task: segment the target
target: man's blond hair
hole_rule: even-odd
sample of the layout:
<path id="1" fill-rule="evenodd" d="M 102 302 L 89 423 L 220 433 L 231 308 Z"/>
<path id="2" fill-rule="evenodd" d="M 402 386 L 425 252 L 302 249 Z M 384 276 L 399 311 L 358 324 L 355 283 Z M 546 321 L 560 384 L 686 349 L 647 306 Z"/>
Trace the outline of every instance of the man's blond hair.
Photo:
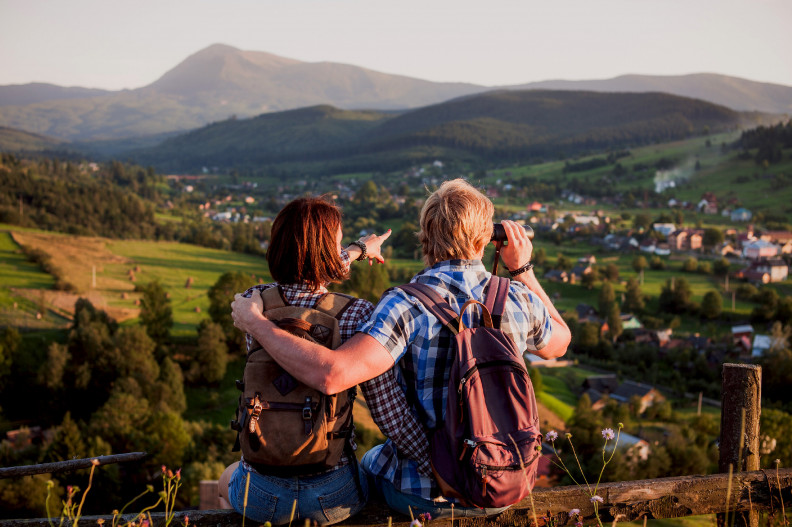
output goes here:
<path id="1" fill-rule="evenodd" d="M 438 262 L 453 259 L 471 259 L 478 256 L 486 244 L 490 241 L 493 228 L 492 220 L 494 207 L 488 198 L 463 179 L 457 179 L 443 182 L 439 188 L 429 196 L 421 210 L 419 240 L 422 245 L 425 265 L 430 266 Z"/>

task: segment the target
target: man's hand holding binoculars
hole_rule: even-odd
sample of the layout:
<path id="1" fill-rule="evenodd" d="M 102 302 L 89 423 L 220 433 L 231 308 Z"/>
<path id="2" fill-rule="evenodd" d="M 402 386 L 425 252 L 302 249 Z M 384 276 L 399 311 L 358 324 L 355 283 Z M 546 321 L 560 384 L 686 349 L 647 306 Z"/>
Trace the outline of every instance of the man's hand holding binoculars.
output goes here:
<path id="1" fill-rule="evenodd" d="M 525 229 L 519 224 L 510 220 L 504 220 L 502 224 L 505 231 L 508 243 L 504 245 L 501 251 L 501 257 L 504 264 L 510 271 L 520 270 L 530 263 L 533 247 L 532 242 Z"/>

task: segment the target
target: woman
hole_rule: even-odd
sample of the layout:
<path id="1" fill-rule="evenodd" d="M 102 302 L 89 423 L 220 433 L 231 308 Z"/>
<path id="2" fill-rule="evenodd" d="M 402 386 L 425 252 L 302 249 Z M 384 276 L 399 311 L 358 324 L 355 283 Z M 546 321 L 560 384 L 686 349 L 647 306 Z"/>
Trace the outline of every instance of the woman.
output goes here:
<path id="1" fill-rule="evenodd" d="M 354 260 L 384 261 L 380 251 L 382 243 L 390 236 L 390 230 L 381 236 L 370 235 L 342 249 L 341 213 L 336 206 L 320 198 L 301 198 L 288 203 L 274 220 L 267 258 L 275 283 L 256 286 L 246 291 L 245 296 L 279 285 L 287 302 L 300 307 L 313 307 L 322 295 L 327 293 L 326 285 L 348 279 L 350 262 Z M 283 477 L 259 473 L 243 459 L 227 468 L 219 482 L 221 498 L 227 499 L 233 508 L 255 521 L 281 524 L 290 523 L 293 504 L 297 501 L 294 519 L 315 521 L 321 524 L 329 524 L 344 520 L 364 507 L 368 492 L 366 477 L 355 461 L 344 454 L 338 464 L 330 470 L 305 476 Z M 342 342 L 353 336 L 359 324 L 366 321 L 373 310 L 373 304 L 357 298 L 342 315 L 339 321 Z M 396 398 L 407 416 L 402 426 L 420 430 L 402 392 L 395 383 L 392 372 L 388 372 L 386 382 L 378 377 L 375 397 Z M 402 434 L 397 430 L 390 433 L 412 443 L 425 441 L 425 437 L 414 437 L 414 430 Z M 245 489 L 248 473 L 250 477 L 247 506 L 244 507 Z M 249 351 L 255 342 L 248 334 L 247 342 Z M 369 391 L 363 386 L 364 394 L 368 397 Z"/>

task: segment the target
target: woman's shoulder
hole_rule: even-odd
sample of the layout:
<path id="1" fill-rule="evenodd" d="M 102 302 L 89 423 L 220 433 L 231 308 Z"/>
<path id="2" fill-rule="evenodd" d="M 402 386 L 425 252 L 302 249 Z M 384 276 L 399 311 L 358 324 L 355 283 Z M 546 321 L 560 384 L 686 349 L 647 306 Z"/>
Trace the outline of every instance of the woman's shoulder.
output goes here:
<path id="1" fill-rule="evenodd" d="M 246 290 L 242 295 L 247 298 L 249 298 L 256 292 L 261 292 L 276 286 L 279 285 L 274 282 L 272 283 L 262 284 L 258 284 L 251 287 Z"/>

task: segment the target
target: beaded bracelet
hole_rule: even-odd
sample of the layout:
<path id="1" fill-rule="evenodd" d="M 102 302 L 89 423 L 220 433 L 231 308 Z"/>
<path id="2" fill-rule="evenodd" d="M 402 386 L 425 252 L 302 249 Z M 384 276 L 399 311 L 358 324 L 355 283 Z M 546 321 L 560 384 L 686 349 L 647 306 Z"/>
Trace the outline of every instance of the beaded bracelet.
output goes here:
<path id="1" fill-rule="evenodd" d="M 510 270 L 509 273 L 511 277 L 515 277 L 521 274 L 530 270 L 534 267 L 533 265 L 530 261 L 521 267 L 515 270 Z"/>

